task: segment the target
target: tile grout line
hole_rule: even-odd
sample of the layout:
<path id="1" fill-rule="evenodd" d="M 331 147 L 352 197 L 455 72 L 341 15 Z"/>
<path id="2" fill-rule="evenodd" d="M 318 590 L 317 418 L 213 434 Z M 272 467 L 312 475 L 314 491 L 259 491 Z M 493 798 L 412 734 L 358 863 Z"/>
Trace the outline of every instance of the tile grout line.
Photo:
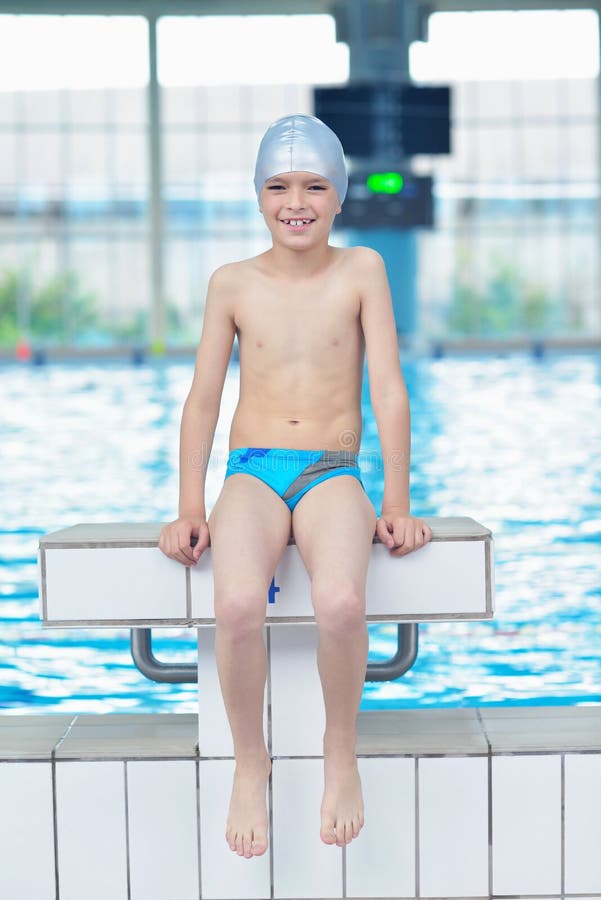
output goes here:
<path id="1" fill-rule="evenodd" d="M 493 832 L 492 787 L 492 754 L 489 753 L 487 764 L 488 776 L 487 795 L 488 793 L 488 882 L 489 898 L 493 897 Z"/>
<path id="2" fill-rule="evenodd" d="M 562 900 L 564 900 L 565 892 L 565 754 L 561 754 L 561 788 L 560 837 L 561 841 L 560 860 L 560 875 L 561 879 L 560 886 Z"/>
<path id="3" fill-rule="evenodd" d="M 58 838 L 57 815 L 57 797 L 56 774 L 56 760 L 53 749 L 51 755 L 51 776 L 52 790 L 53 812 L 54 861 L 55 869 L 55 894 L 56 900 L 59 900 L 59 878 L 58 855 Z"/>
<path id="4" fill-rule="evenodd" d="M 420 848 L 419 827 L 420 823 L 419 808 L 419 775 L 418 756 L 416 755 L 414 759 L 414 779 L 415 807 L 414 811 L 415 819 L 415 892 L 416 899 L 420 897 Z"/>
<path id="5" fill-rule="evenodd" d="M 56 753 L 60 748 L 62 744 L 68 736 L 70 732 L 75 724 L 77 720 L 78 716 L 76 715 L 72 719 L 64 732 L 56 743 L 52 751 L 53 757 L 56 757 Z"/>
<path id="6" fill-rule="evenodd" d="M 272 780 L 273 772 L 270 771 L 268 782 L 268 828 L 269 850 L 270 891 L 270 896 L 269 900 L 273 900 L 275 895 L 274 880 L 274 865 L 273 842 L 273 793 Z"/>
<path id="7" fill-rule="evenodd" d="M 482 715 L 481 708 L 476 706 L 475 711 L 477 720 L 481 728 L 482 734 L 484 736 L 487 746 L 487 755 L 492 755 L 492 747 L 486 728 Z"/>
<path id="8" fill-rule="evenodd" d="M 124 792 L 125 814 L 126 865 L 127 900 L 131 900 L 131 882 L 130 859 L 129 823 L 128 794 L 128 779 L 127 762 L 123 761 L 124 773 Z"/>
<path id="9" fill-rule="evenodd" d="M 201 840 L 202 835 L 201 826 L 200 782 L 200 762 L 197 758 L 195 761 L 196 785 L 196 810 L 197 814 L 196 818 L 197 828 L 197 850 L 198 872 L 198 892 L 199 900 L 202 900 L 202 863 Z"/>
<path id="10" fill-rule="evenodd" d="M 60 894 L 60 885 L 58 855 L 58 810 L 57 787 L 56 781 L 57 775 L 56 765 L 57 761 L 56 753 L 74 725 L 78 717 L 74 716 L 67 726 L 64 732 L 51 750 L 51 772 L 53 803 L 53 821 L 54 843 L 55 879 L 56 900 L 59 900 Z"/>
<path id="11" fill-rule="evenodd" d="M 475 707 L 475 713 L 488 747 L 487 760 L 487 800 L 488 808 L 487 812 L 488 826 L 488 886 L 489 898 L 493 898 L 493 820 L 492 779 L 492 745 L 490 741 L 482 715 L 481 708 Z"/>

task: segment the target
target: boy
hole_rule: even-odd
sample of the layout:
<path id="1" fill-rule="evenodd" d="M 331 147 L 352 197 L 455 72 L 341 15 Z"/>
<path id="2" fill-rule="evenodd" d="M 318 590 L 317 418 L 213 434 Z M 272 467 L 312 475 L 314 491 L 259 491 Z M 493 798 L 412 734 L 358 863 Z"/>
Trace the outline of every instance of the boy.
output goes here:
<path id="1" fill-rule="evenodd" d="M 254 180 L 261 213 L 272 236 L 272 248 L 256 257 L 219 267 L 211 276 L 192 386 L 184 405 L 181 429 L 179 518 L 161 530 L 161 551 L 185 565 L 194 565 L 209 543 L 212 549 L 218 674 L 234 743 L 236 767 L 226 832 L 229 848 L 248 859 L 267 851 L 266 788 L 272 764 L 263 737 L 263 708 L 267 658 L 262 635 L 269 585 L 292 530 L 298 550 L 310 576 L 312 601 L 319 630 L 317 661 L 324 693 L 326 728 L 323 740 L 325 787 L 321 810 L 321 839 L 341 847 L 357 837 L 364 822 L 362 792 L 355 753 L 356 719 L 364 684 L 368 652 L 368 634 L 365 619 L 365 585 L 374 531 L 396 557 L 422 547 L 432 536 L 427 524 L 409 513 L 410 414 L 407 392 L 400 366 L 395 324 L 384 262 L 378 253 L 367 247 L 337 248 L 327 243 L 332 223 L 346 195 L 347 175 L 342 147 L 335 133 L 314 116 L 296 115 L 279 119 L 268 128 L 259 147 Z M 235 333 L 239 338 L 240 396 L 231 427 L 227 470 L 221 493 L 207 521 L 204 502 L 204 483 Z M 379 433 L 386 478 L 380 519 L 364 490 L 357 461 L 361 438 L 361 390 L 364 348 L 367 354 L 371 398 Z"/>

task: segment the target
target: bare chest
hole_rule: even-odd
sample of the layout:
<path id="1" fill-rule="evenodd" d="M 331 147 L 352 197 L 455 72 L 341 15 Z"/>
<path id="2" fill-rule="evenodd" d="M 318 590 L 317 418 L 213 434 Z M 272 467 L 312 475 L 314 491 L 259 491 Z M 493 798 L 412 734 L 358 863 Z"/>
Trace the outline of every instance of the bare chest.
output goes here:
<path id="1" fill-rule="evenodd" d="M 345 356 L 356 353 L 361 338 L 360 319 L 360 300 L 356 285 L 343 278 L 337 285 L 330 280 L 304 287 L 250 283 L 238 300 L 235 319 L 241 357 L 254 364 L 299 361 L 306 360 L 307 364 L 324 363 L 324 357 Z"/>

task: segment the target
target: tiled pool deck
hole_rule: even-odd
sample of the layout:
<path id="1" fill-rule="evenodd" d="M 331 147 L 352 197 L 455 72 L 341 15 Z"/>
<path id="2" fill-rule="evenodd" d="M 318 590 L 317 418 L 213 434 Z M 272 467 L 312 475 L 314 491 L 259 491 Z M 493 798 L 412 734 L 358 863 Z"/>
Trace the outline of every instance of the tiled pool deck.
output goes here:
<path id="1" fill-rule="evenodd" d="M 275 757 L 269 792 L 271 819 L 269 852 L 249 861 L 232 854 L 223 837 L 234 765 L 233 758 L 207 758 L 198 747 L 198 724 L 196 715 L 4 715 L 0 717 L 0 896 L 15 900 L 193 900 L 197 898 L 394 898 L 601 897 L 601 706 L 586 707 L 470 708 L 430 710 L 365 711 L 359 713 L 357 751 L 365 801 L 365 825 L 360 837 L 345 848 L 328 847 L 319 840 L 319 807 L 323 785 L 323 762 L 320 757 Z"/>

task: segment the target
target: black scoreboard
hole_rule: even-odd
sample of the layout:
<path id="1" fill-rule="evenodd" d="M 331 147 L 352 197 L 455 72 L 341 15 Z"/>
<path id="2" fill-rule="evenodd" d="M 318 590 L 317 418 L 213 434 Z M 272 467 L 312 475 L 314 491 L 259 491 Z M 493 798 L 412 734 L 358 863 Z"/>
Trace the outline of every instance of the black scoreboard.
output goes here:
<path id="1" fill-rule="evenodd" d="M 364 82 L 353 83 L 343 87 L 314 87 L 314 114 L 334 130 L 340 139 L 347 155 L 368 158 L 386 149 L 399 160 L 417 154 L 449 154 L 451 150 L 450 105 L 451 98 L 450 85 L 420 86 L 409 83 Z"/>
<path id="2" fill-rule="evenodd" d="M 410 173 L 403 173 L 396 171 L 380 172 L 366 171 L 351 173 L 346 198 L 342 206 L 342 211 L 335 219 L 335 225 L 344 228 L 358 228 L 362 229 L 379 228 L 412 229 L 418 227 L 432 228 L 434 224 L 433 214 L 432 181 L 431 176 L 417 176 Z"/>

